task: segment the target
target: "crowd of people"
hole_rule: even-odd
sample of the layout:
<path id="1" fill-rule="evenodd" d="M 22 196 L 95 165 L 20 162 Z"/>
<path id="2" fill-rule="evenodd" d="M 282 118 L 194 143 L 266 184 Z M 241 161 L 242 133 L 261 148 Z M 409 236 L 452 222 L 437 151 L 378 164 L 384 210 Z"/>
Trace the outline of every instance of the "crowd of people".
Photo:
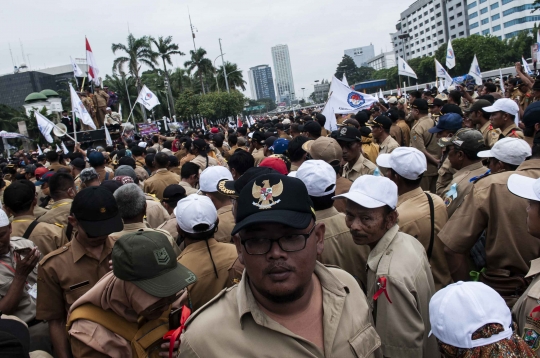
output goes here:
<path id="1" fill-rule="evenodd" d="M 354 114 L 336 115 L 337 131 L 324 129 L 328 119 L 314 110 L 265 117 L 250 126 L 217 125 L 147 138 L 125 137 L 113 146 L 82 149 L 77 144 L 69 155 L 46 149 L 44 154 L 18 152 L 2 163 L 0 226 L 0 356 L 111 357 L 401 357 L 538 357 L 540 338 L 540 104 L 535 100 L 540 86 L 518 70 L 518 78 L 506 79 L 506 97 L 499 86 L 489 82 L 475 88 L 459 86 L 435 95 L 430 89 L 392 98 Z"/>

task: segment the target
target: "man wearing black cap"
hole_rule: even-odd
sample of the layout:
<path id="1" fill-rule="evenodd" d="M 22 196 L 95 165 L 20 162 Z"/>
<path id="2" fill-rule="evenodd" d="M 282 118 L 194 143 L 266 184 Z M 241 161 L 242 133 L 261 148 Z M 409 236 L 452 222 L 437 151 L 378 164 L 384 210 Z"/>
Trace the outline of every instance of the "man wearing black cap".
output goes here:
<path id="1" fill-rule="evenodd" d="M 436 98 L 430 103 L 428 103 L 429 111 L 430 114 L 433 119 L 437 120 L 437 119 L 441 114 L 441 110 L 444 105 L 444 103 L 440 98 Z"/>
<path id="2" fill-rule="evenodd" d="M 173 238 L 177 238 L 178 234 L 176 227 L 176 218 L 174 210 L 176 208 L 178 201 L 186 197 L 186 192 L 185 188 L 180 185 L 176 184 L 171 184 L 164 190 L 163 195 L 163 199 L 160 201 L 171 217 L 156 229 L 164 230 L 170 233 Z"/>
<path id="3" fill-rule="evenodd" d="M 253 156 L 255 161 L 254 166 L 258 166 L 262 160 L 264 160 L 265 157 L 264 152 L 264 144 L 265 138 L 262 132 L 257 131 L 255 132 L 254 132 L 250 142 L 250 148 L 249 150 L 252 155 Z"/>
<path id="4" fill-rule="evenodd" d="M 72 241 L 45 257 L 40 263 L 38 270 L 38 293 L 36 319 L 49 321 L 50 335 L 57 357 L 70 357 L 70 352 L 65 325 L 68 310 L 72 304 L 92 287 L 110 270 L 109 263 L 114 242 L 108 235 L 113 232 L 122 230 L 123 225 L 116 202 L 110 191 L 99 187 L 90 187 L 83 190 L 76 195 L 72 203 L 69 223 L 77 230 L 77 234 Z"/>
<path id="5" fill-rule="evenodd" d="M 441 149 L 438 145 L 436 135 L 428 132 L 436 123 L 428 114 L 428 106 L 426 101 L 421 99 L 416 99 L 411 105 L 411 115 L 415 118 L 415 123 L 411 130 L 411 146 L 421 151 L 426 156 L 427 164 L 427 170 L 422 178 L 421 186 L 422 190 L 427 191 L 436 192 L 436 183 L 438 176 L 438 167 L 440 163 Z"/>
<path id="6" fill-rule="evenodd" d="M 379 154 L 387 154 L 391 153 L 394 149 L 400 146 L 390 135 L 390 129 L 392 125 L 391 119 L 386 116 L 382 115 L 373 120 L 372 129 L 372 133 L 373 137 L 379 145 Z"/>
<path id="7" fill-rule="evenodd" d="M 484 139 L 484 143 L 489 149 L 498 141 L 500 134 L 500 130 L 494 129 L 490 121 L 490 113 L 484 111 L 483 108 L 493 105 L 488 101 L 484 99 L 477 99 L 469 108 L 465 110 L 465 114 L 471 122 L 474 127 L 479 130 L 482 134 Z"/>
<path id="8" fill-rule="evenodd" d="M 373 174 L 377 168 L 377 166 L 363 156 L 361 142 L 361 134 L 359 130 L 353 127 L 346 126 L 339 129 L 337 140 L 341 147 L 343 152 L 343 158 L 346 162 L 343 168 L 343 176 L 353 182 L 359 177 L 366 174 Z"/>
<path id="9" fill-rule="evenodd" d="M 314 121 L 309 121 L 304 125 L 303 130 L 303 134 L 310 140 L 314 140 L 320 137 L 321 135 L 322 128 L 320 124 L 318 122 Z"/>
<path id="10" fill-rule="evenodd" d="M 288 131 L 290 127 L 289 125 L 284 125 L 283 123 L 279 123 L 275 125 L 279 136 L 279 138 L 283 138 L 289 140 L 290 142 L 293 138 L 286 132 Z"/>
<path id="11" fill-rule="evenodd" d="M 540 138 L 536 139 L 540 130 L 540 102 L 533 102 L 525 111 L 522 120 L 525 128 L 523 130 L 524 135 L 524 139 L 532 147 L 539 144 Z"/>
<path id="12" fill-rule="evenodd" d="M 379 353 L 380 340 L 372 325 L 366 298 L 351 275 L 337 268 L 328 268 L 317 262 L 317 255 L 322 253 L 324 240 L 324 224 L 316 224 L 314 212 L 306 187 L 300 180 L 277 174 L 264 174 L 246 184 L 240 193 L 236 216 L 237 224 L 233 231 L 234 238 L 240 261 L 245 265 L 244 275 L 238 285 L 223 291 L 190 318 L 182 336 L 179 357 L 205 357 L 290 356 L 293 351 L 295 357 L 331 356 L 343 358 L 360 356 L 373 357 Z"/>

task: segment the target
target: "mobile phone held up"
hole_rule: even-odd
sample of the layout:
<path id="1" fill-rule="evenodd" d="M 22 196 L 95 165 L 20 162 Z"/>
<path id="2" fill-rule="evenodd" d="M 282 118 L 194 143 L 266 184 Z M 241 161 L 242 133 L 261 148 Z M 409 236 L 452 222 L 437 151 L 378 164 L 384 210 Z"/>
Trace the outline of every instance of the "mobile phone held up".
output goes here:
<path id="1" fill-rule="evenodd" d="M 21 249 L 16 249 L 13 251 L 21 256 L 25 256 L 29 254 L 31 252 L 32 248 L 19 248 Z"/>

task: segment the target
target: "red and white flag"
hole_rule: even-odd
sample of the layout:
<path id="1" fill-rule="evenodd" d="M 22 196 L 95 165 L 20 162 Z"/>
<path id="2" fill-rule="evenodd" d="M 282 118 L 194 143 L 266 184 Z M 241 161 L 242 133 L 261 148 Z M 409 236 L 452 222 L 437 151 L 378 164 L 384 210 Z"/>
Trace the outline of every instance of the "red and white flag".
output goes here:
<path id="1" fill-rule="evenodd" d="M 86 43 L 86 57 L 88 68 L 88 76 L 90 80 L 94 82 L 94 84 L 99 86 L 100 84 L 99 74 L 99 70 L 96 63 L 93 52 L 87 39 L 85 37 Z"/>
<path id="2" fill-rule="evenodd" d="M 243 124 L 240 116 L 238 114 L 237 119 L 237 127 L 239 128 L 243 126 Z"/>

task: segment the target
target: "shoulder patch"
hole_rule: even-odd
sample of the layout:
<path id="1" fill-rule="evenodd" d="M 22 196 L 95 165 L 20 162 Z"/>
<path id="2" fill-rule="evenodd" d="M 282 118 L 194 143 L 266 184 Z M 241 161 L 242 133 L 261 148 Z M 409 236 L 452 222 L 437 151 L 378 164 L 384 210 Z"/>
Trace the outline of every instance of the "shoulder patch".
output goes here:
<path id="1" fill-rule="evenodd" d="M 186 320 L 185 327 L 186 329 L 193 320 L 202 312 L 207 308 L 214 304 L 231 291 L 236 289 L 238 285 L 234 285 L 234 286 L 221 290 L 215 297 L 202 306 L 196 311 L 192 313 L 187 321 Z"/>
<path id="2" fill-rule="evenodd" d="M 71 243 L 68 243 L 60 248 L 54 251 L 53 251 L 44 257 L 39 263 L 41 265 L 42 265 L 52 257 L 57 256 L 67 251 L 71 245 Z"/>
<path id="3" fill-rule="evenodd" d="M 55 223 L 53 224 L 63 229 L 64 227 L 65 226 L 59 223 Z"/>

